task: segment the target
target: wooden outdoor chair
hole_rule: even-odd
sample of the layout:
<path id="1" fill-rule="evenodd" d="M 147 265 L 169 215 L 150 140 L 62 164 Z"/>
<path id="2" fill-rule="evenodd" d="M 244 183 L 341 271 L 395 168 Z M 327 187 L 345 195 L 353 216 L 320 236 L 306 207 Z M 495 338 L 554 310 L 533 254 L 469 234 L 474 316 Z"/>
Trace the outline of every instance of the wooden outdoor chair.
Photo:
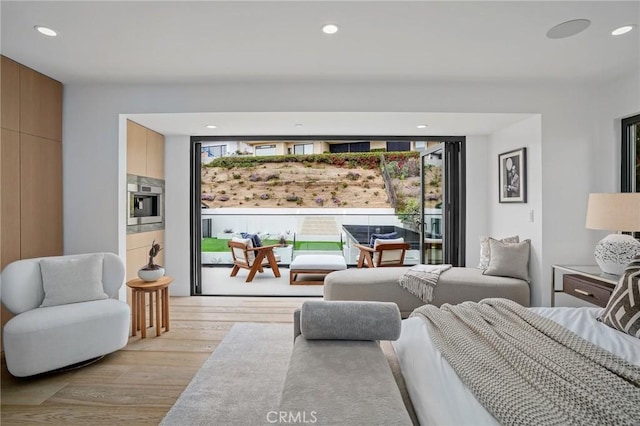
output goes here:
<path id="1" fill-rule="evenodd" d="M 230 276 L 235 277 L 241 268 L 249 270 L 249 273 L 246 282 L 251 282 L 255 276 L 257 272 L 264 272 L 263 267 L 269 265 L 273 271 L 276 278 L 281 276 L 279 270 L 276 257 L 273 251 L 274 248 L 281 247 L 278 244 L 258 247 L 253 247 L 251 243 L 246 243 L 231 240 L 227 243 L 231 251 L 234 265 Z"/>
<path id="2" fill-rule="evenodd" d="M 386 267 L 403 266 L 406 250 L 410 249 L 410 244 L 406 242 L 402 238 L 391 240 L 383 240 L 379 239 L 375 240 L 373 248 L 365 245 L 353 244 L 360 250 L 359 254 L 357 268 L 367 267 L 369 268 L 378 267 Z"/>

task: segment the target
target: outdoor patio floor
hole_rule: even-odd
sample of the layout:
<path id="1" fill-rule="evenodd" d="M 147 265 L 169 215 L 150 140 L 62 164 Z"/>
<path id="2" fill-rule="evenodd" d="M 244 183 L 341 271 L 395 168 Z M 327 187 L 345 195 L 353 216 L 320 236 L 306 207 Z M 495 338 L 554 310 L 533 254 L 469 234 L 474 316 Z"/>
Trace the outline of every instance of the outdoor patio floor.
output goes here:
<path id="1" fill-rule="evenodd" d="M 263 273 L 258 273 L 250 284 L 245 281 L 249 272 L 241 268 L 236 277 L 230 277 L 232 266 L 227 267 L 202 267 L 202 295 L 250 296 L 323 296 L 323 285 L 289 285 L 289 268 L 279 267 L 281 278 L 275 278 L 273 272 L 270 268 L 265 268 Z"/>

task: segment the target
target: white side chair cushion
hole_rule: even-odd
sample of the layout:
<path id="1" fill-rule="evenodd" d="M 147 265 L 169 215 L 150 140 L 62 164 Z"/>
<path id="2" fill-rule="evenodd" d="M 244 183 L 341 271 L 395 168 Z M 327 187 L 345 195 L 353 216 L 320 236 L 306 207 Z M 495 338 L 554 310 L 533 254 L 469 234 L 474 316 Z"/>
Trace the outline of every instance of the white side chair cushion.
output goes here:
<path id="1" fill-rule="evenodd" d="M 232 249 L 237 259 L 248 264 L 248 265 L 252 265 L 255 258 L 255 252 L 252 250 L 247 251 L 248 258 L 245 259 L 244 251 L 241 249 L 235 247 Z M 248 249 L 253 249 L 253 244 L 250 238 L 245 239 L 241 238 L 232 237 L 231 241 L 241 243 L 246 245 Z"/>
<path id="2" fill-rule="evenodd" d="M 290 265 L 290 270 L 325 270 L 334 271 L 347 269 L 344 257 L 339 255 L 299 255 L 294 258 Z"/>
<path id="3" fill-rule="evenodd" d="M 72 258 L 44 258 L 39 261 L 42 275 L 42 280 L 45 297 L 40 307 L 45 307 L 97 300 L 107 299 L 108 295 L 104 292 L 102 280 L 103 270 L 103 254 L 91 254 L 84 256 L 80 256 Z"/>
<path id="4" fill-rule="evenodd" d="M 382 258 L 381 264 L 394 263 L 398 263 L 402 255 L 402 250 L 388 250 L 383 253 Z M 404 243 L 404 238 L 400 238 L 392 239 L 376 239 L 374 243 L 374 249 L 381 245 L 388 244 L 399 244 Z M 374 261 L 378 262 L 377 261 L 378 255 L 375 255 Z"/>
<path id="5" fill-rule="evenodd" d="M 126 346 L 128 339 L 130 315 L 128 303 L 112 299 L 94 301 L 34 309 L 13 317 L 5 326 L 3 333 L 3 346 L 9 372 L 16 377 L 28 376 L 60 368 L 113 352 Z"/>

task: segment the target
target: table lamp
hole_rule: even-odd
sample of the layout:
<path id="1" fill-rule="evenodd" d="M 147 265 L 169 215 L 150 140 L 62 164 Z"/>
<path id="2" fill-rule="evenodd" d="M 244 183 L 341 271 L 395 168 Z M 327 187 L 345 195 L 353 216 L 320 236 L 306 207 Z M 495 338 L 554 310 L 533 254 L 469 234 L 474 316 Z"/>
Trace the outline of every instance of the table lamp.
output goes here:
<path id="1" fill-rule="evenodd" d="M 586 223 L 586 228 L 622 232 L 629 232 L 640 231 L 640 193 L 593 193 L 589 195 Z M 609 234 L 596 245 L 594 254 L 597 264 L 604 273 L 620 276 L 633 257 L 640 253 L 640 242 L 630 235 L 622 234 Z"/>

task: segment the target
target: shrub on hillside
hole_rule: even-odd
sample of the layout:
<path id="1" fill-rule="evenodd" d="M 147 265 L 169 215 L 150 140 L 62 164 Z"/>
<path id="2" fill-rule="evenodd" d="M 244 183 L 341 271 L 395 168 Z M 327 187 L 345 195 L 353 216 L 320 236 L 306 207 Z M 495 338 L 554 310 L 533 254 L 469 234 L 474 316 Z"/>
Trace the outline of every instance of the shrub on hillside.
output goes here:
<path id="1" fill-rule="evenodd" d="M 291 163 L 295 162 L 307 164 L 328 164 L 342 167 L 348 164 L 365 168 L 372 169 L 379 167 L 380 163 L 380 156 L 384 154 L 387 161 L 405 161 L 411 158 L 419 158 L 419 152 L 415 151 L 409 151 L 405 152 L 396 152 L 392 153 L 378 152 L 350 153 L 333 153 L 298 155 L 266 156 L 254 156 L 220 157 L 215 159 L 205 167 L 213 167 L 230 168 L 237 167 L 241 168 L 254 167 L 266 163 Z"/>

